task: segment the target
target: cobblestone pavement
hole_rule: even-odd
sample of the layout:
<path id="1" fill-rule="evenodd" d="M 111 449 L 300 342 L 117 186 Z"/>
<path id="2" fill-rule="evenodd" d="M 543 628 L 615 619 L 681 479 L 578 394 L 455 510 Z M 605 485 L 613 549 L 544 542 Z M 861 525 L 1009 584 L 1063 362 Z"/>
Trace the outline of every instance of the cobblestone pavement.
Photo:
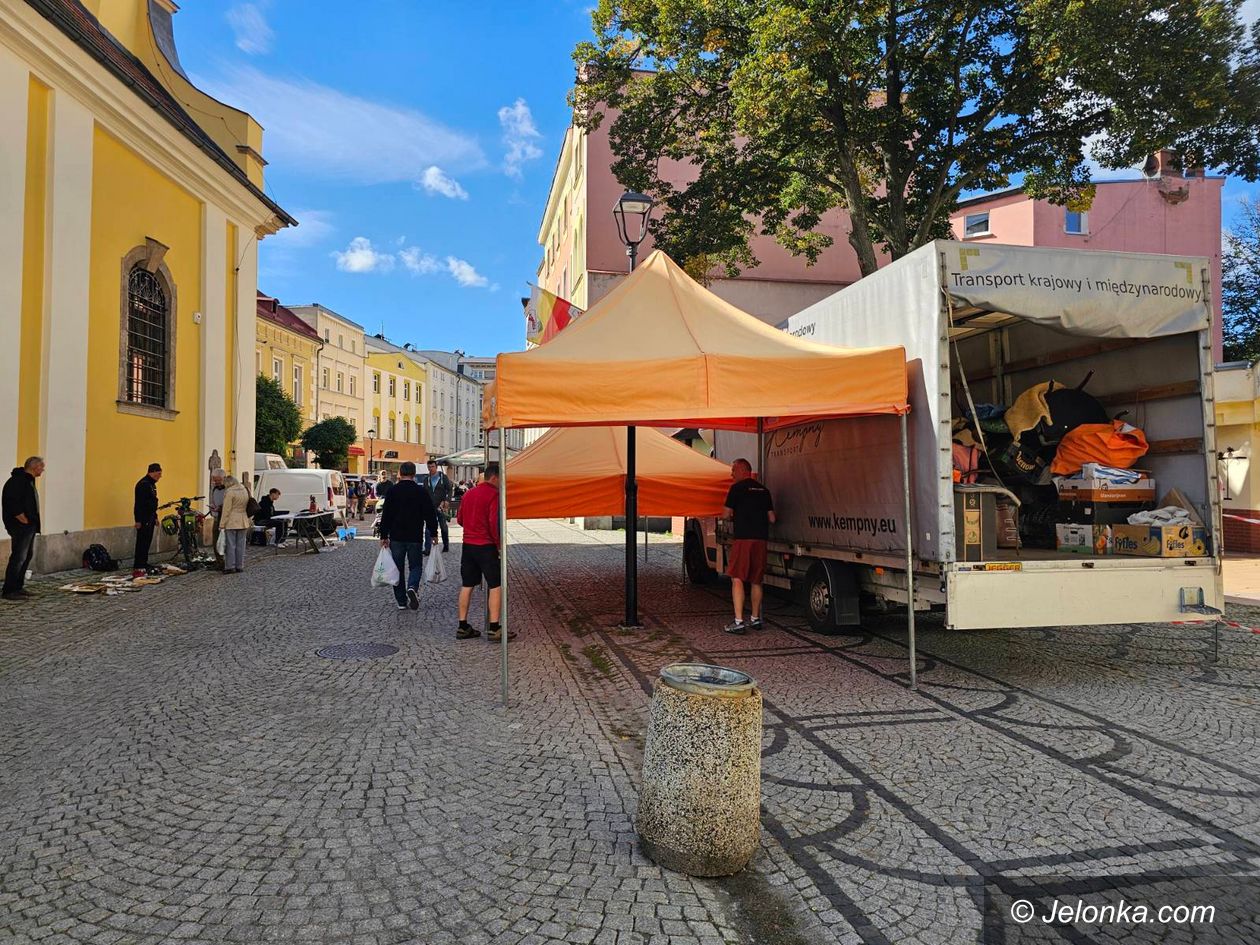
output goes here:
<path id="1" fill-rule="evenodd" d="M 859 637 L 810 635 L 797 607 L 773 600 L 769 630 L 737 639 L 719 633 L 728 611 L 721 589 L 682 586 L 676 545 L 654 544 L 641 574 L 645 629 L 619 632 L 621 547 L 616 533 L 584 533 L 558 523 L 517 523 L 511 553 L 513 705 L 498 707 L 498 647 L 453 639 L 454 582 L 426 590 L 420 613 L 397 611 L 389 593 L 367 587 L 375 545 L 365 540 L 317 557 L 253 557 L 244 575 L 193 574 L 131 596 L 83 599 L 42 587 L 35 603 L 0 608 L 0 942 L 310 942 L 897 943 L 1015 942 L 1001 915 L 1014 897 L 1093 892 L 1101 875 L 1130 900 L 1217 901 L 1232 918 L 1212 941 L 1254 942 L 1260 868 L 1260 635 L 1225 629 L 1215 663 L 1210 634 L 1198 627 L 1086 628 L 960 634 L 922 625 L 920 693 L 909 692 L 900 620 L 876 618 Z M 695 880 L 659 870 L 636 853 L 632 824 L 649 686 L 662 663 L 690 656 L 736 666 L 758 677 L 766 699 L 762 848 L 748 871 L 728 881 Z M 315 654 L 330 643 L 390 643 L 398 654 L 339 662 Z M 1235 619 L 1256 626 L 1260 611 L 1235 611 Z"/>

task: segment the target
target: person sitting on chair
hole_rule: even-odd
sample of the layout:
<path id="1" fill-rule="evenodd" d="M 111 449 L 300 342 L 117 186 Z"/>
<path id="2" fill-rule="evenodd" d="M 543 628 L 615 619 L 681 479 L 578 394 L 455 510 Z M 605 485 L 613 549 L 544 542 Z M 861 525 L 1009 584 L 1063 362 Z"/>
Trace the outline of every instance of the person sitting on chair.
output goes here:
<path id="1" fill-rule="evenodd" d="M 287 534 L 287 521 L 283 520 L 277 521 L 273 519 L 278 513 L 275 507 L 275 503 L 281 496 L 281 491 L 277 488 L 272 488 L 259 502 L 259 510 L 254 520 L 255 524 L 268 528 L 276 528 L 276 544 L 282 544 Z"/>

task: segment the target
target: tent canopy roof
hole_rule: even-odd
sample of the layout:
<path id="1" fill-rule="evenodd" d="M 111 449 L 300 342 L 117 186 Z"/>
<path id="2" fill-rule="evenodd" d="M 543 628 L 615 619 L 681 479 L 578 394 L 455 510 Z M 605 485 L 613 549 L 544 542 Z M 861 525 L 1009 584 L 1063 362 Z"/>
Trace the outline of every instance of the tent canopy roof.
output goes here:
<path id="1" fill-rule="evenodd" d="M 907 411 L 906 363 L 903 348 L 845 349 L 799 339 L 759 321 L 698 284 L 659 249 L 580 319 L 544 345 L 528 351 L 498 354 L 494 391 L 486 397 L 482 424 L 488 428 L 642 424 L 752 430 L 764 419 L 768 428 L 809 418 L 895 413 Z"/>
<path id="2" fill-rule="evenodd" d="M 546 518 L 585 515 L 624 515 L 627 436 L 625 427 L 592 427 L 554 428 L 509 461 L 506 478 L 508 518 Z M 720 516 L 731 481 L 730 467 L 697 452 L 650 427 L 636 428 L 636 474 L 639 515 Z"/>

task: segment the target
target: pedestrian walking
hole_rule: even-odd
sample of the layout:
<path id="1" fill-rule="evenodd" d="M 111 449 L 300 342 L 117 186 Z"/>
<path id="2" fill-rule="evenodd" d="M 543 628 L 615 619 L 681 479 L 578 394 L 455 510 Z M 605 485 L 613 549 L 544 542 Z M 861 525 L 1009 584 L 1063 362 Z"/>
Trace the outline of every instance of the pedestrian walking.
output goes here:
<path id="1" fill-rule="evenodd" d="M 481 636 L 480 631 L 470 625 L 467 619 L 473 590 L 485 579 L 488 590 L 489 629 L 487 638 L 497 643 L 500 639 L 501 573 L 499 515 L 499 468 L 497 463 L 490 463 L 485 468 L 482 481 L 461 499 L 457 519 L 463 530 L 461 561 L 461 589 L 459 597 L 457 639 L 465 639 Z M 515 632 L 509 630 L 508 639 L 515 638 Z"/>
<path id="2" fill-rule="evenodd" d="M 371 481 L 365 478 L 360 483 L 356 498 L 357 500 L 357 516 L 361 521 L 365 518 L 367 499 L 368 501 L 368 493 L 372 488 Z"/>
<path id="3" fill-rule="evenodd" d="M 419 589 L 422 578 L 426 536 L 435 536 L 438 528 L 437 513 L 427 491 L 415 480 L 416 468 L 414 463 L 406 462 L 401 465 L 398 482 L 389 487 L 380 522 L 381 546 L 388 548 L 399 572 L 398 582 L 394 586 L 394 595 L 399 609 L 419 610 Z"/>
<path id="4" fill-rule="evenodd" d="M 727 562 L 727 573 L 731 580 L 734 621 L 723 629 L 728 633 L 741 635 L 748 629 L 762 629 L 763 584 L 770 525 L 776 520 L 770 491 L 752 476 L 751 463 L 741 457 L 732 463 L 731 472 L 734 481 L 725 500 L 726 517 L 732 521 L 733 540 Z M 743 618 L 746 584 L 748 588 L 750 619 L 746 624 Z"/>
<path id="5" fill-rule="evenodd" d="M 43 473 L 46 464 L 40 456 L 30 456 L 21 467 L 15 467 L 3 488 L 0 500 L 4 528 L 10 537 L 10 555 L 0 596 L 5 600 L 20 601 L 33 596 L 24 588 L 26 573 L 33 555 L 34 541 L 41 528 L 38 493 L 35 482 Z"/>
<path id="6" fill-rule="evenodd" d="M 424 486 L 438 513 L 438 518 L 442 542 L 442 552 L 449 552 L 449 523 L 447 515 L 453 490 L 451 481 L 447 475 L 439 469 L 437 462 L 430 459 L 427 464 L 428 473 L 424 481 Z"/>
<path id="7" fill-rule="evenodd" d="M 247 489 L 235 476 L 227 475 L 223 478 L 224 490 L 218 525 L 225 538 L 224 561 L 224 574 L 241 573 L 244 568 L 247 541 L 252 524 L 248 511 L 250 497 Z"/>
<path id="8" fill-rule="evenodd" d="M 157 484 L 162 476 L 162 469 L 159 463 L 150 463 L 145 475 L 135 484 L 133 511 L 136 534 L 133 562 L 133 577 L 142 577 L 147 574 L 149 553 L 157 521 L 158 499 Z"/>

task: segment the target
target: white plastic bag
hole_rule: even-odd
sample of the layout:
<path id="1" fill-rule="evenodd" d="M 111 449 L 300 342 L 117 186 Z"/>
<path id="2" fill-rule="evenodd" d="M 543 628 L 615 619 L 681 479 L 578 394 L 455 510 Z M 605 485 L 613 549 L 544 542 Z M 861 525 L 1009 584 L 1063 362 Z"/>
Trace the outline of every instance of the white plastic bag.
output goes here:
<path id="1" fill-rule="evenodd" d="M 371 578 L 371 584 L 375 587 L 392 587 L 397 584 L 400 578 L 399 571 L 388 548 L 382 546 L 374 565 Z"/>
<path id="2" fill-rule="evenodd" d="M 223 557 L 225 554 L 225 530 L 221 529 L 216 540 L 215 547 L 216 552 L 219 557 Z"/>
<path id="3" fill-rule="evenodd" d="M 426 583 L 436 584 L 447 581 L 447 572 L 442 555 L 435 543 L 425 564 L 423 576 Z"/>

